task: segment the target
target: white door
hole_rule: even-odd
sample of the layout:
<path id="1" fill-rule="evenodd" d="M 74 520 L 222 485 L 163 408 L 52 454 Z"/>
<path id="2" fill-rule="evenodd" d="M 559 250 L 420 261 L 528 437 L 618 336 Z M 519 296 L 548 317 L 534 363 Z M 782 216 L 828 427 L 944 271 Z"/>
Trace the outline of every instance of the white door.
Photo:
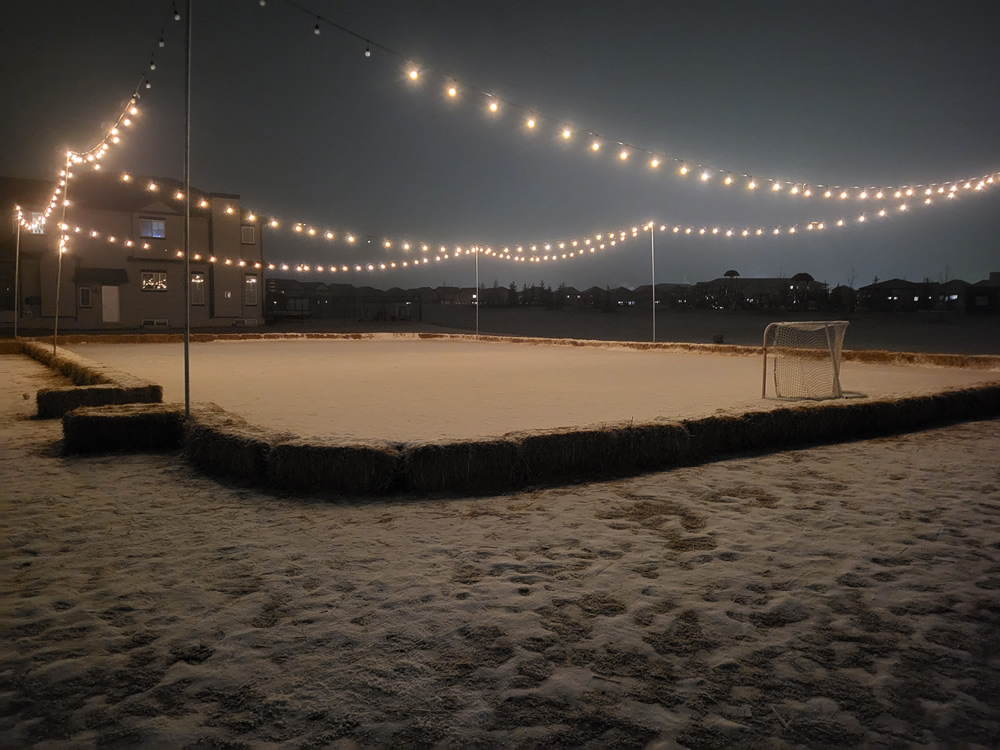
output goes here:
<path id="1" fill-rule="evenodd" d="M 119 287 L 105 285 L 101 287 L 102 305 L 102 318 L 103 322 L 120 322 L 119 301 Z"/>

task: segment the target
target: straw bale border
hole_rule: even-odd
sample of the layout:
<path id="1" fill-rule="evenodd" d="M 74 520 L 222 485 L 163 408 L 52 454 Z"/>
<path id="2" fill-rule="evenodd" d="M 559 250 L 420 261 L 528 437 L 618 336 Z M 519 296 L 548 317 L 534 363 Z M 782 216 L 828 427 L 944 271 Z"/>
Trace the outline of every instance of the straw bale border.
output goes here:
<path id="1" fill-rule="evenodd" d="M 33 341 L 21 342 L 22 352 L 70 379 L 75 385 L 71 387 L 43 388 L 37 392 L 37 417 L 42 418 L 58 418 L 78 407 L 136 403 L 162 403 L 162 386 L 127 373 L 101 364 L 67 351 L 56 353 L 43 344 Z"/>
<path id="2" fill-rule="evenodd" d="M 185 421 L 178 405 L 81 408 L 63 418 L 67 451 L 139 449 L 183 445 L 185 456 L 203 472 L 255 485 L 334 496 L 342 494 L 365 495 L 451 493 L 498 493 L 539 485 L 565 484 L 632 475 L 705 462 L 736 454 L 755 453 L 902 433 L 962 420 L 1000 417 L 1000 383 L 888 398 L 799 403 L 736 414 L 719 414 L 676 422 L 620 423 L 586 428 L 514 433 L 493 439 L 419 444 L 346 443 L 304 438 L 259 427 L 212 404 L 200 404 Z M 749 356 L 759 354 L 758 348 L 689 344 L 649 344 L 428 333 L 408 334 L 256 334 L 198 334 L 193 340 L 343 339 L 358 340 L 426 339 L 497 342 L 536 345 L 621 347 Z M 110 398 L 138 379 L 68 353 L 55 357 L 41 343 L 19 342 L 24 351 L 85 386 L 73 390 L 96 400 Z M 844 358 L 862 362 L 1000 370 L 1000 357 L 847 351 Z M 175 342 L 177 334 L 101 337 L 96 340 Z M 177 421 L 184 427 L 181 442 L 177 442 Z"/>

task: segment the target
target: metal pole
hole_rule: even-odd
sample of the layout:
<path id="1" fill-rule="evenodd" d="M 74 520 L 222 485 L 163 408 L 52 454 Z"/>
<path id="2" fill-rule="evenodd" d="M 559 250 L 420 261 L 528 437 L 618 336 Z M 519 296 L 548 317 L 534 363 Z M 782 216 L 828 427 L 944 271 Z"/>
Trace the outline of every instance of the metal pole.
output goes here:
<path id="1" fill-rule="evenodd" d="M 479 308 L 480 300 L 479 275 L 479 264 L 478 260 L 479 248 L 477 247 L 473 249 L 475 260 L 476 286 L 476 304 L 475 308 L 476 320 L 476 336 L 479 337 Z"/>
<path id="2" fill-rule="evenodd" d="M 184 209 L 184 290 L 185 324 L 183 344 L 184 362 L 184 387 L 185 417 L 190 417 L 190 325 L 191 321 L 190 308 L 190 221 L 191 217 L 190 148 L 191 69 L 192 0 L 187 0 L 185 83 L 185 130 L 183 175 L 185 204 Z"/>
<path id="3" fill-rule="evenodd" d="M 16 340 L 18 336 L 18 320 L 21 309 L 19 291 L 19 250 L 20 240 L 21 218 L 19 207 L 16 207 L 15 218 L 17 224 L 16 237 L 15 268 L 14 291 L 14 312 L 13 335 Z"/>
<path id="4" fill-rule="evenodd" d="M 655 249 L 654 236 L 655 230 L 652 221 L 649 225 L 651 244 L 651 268 L 652 290 L 652 342 L 656 343 L 656 320 L 655 316 L 656 312 L 655 270 Z"/>
<path id="5" fill-rule="evenodd" d="M 55 314 L 53 338 L 53 355 L 57 354 L 57 342 L 60 298 L 61 284 L 61 275 L 62 257 L 64 253 L 66 238 L 64 227 L 68 200 L 68 189 L 70 177 L 71 155 L 68 151 L 64 177 L 63 204 L 59 229 L 60 234 L 59 238 L 57 268 L 57 277 L 55 307 Z"/>

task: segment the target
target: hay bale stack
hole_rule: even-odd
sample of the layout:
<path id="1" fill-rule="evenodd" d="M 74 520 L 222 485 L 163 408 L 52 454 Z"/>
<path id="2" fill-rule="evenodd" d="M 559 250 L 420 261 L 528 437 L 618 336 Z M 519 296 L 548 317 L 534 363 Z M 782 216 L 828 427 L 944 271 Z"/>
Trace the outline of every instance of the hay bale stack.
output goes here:
<path id="1" fill-rule="evenodd" d="M 77 408 L 63 415 L 63 448 L 65 453 L 76 454 L 124 451 L 139 452 L 153 452 L 177 450 L 182 446 L 184 414 L 183 404 L 125 404 L 121 405 Z"/>
<path id="2" fill-rule="evenodd" d="M 206 473 L 254 484 L 264 484 L 267 479 L 267 462 L 273 444 L 285 436 L 251 424 L 241 418 L 226 412 L 214 404 L 199 404 L 196 408 L 192 408 L 191 417 L 185 424 L 184 451 L 187 458 L 197 467 Z"/>
<path id="3" fill-rule="evenodd" d="M 403 474 L 403 487 L 408 490 L 424 493 L 446 491 L 480 493 L 501 491 L 525 486 L 527 479 L 520 453 L 521 446 L 517 438 L 502 438 L 494 440 L 485 440 L 468 442 L 420 444 L 407 446 L 404 451 Z"/>
<path id="4" fill-rule="evenodd" d="M 318 492 L 324 494 L 383 494 L 397 486 L 401 475 L 402 455 L 396 447 L 384 442 L 373 442 L 344 444 L 316 439 L 293 438 L 280 441 L 271 448 L 267 464 L 268 481 L 271 486 L 300 491 Z"/>

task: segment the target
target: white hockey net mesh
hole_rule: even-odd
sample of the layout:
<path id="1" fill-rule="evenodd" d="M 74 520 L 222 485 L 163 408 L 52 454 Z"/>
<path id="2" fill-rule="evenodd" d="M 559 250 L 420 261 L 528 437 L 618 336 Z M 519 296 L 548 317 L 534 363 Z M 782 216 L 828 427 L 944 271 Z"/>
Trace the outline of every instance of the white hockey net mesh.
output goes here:
<path id="1" fill-rule="evenodd" d="M 843 397 L 839 374 L 844 337 L 848 325 L 848 321 L 800 321 L 771 323 L 765 330 L 764 341 L 765 394 L 767 375 L 767 358 L 771 359 L 773 370 L 774 395 L 780 398 L 807 398 L 818 399 Z"/>

